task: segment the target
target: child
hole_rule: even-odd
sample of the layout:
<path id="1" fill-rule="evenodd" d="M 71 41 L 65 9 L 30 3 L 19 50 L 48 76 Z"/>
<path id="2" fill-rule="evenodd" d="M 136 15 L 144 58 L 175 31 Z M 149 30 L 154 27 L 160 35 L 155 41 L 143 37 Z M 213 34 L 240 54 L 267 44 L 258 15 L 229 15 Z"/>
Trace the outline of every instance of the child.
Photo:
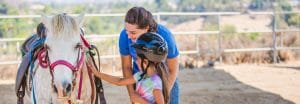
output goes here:
<path id="1" fill-rule="evenodd" d="M 165 63 L 164 63 L 166 59 L 168 48 L 166 43 L 162 37 L 157 34 L 153 32 L 143 33 L 137 40 L 136 43 L 133 44 L 131 48 L 135 48 L 138 57 L 137 62 L 139 69 L 141 69 L 140 72 L 135 73 L 132 77 L 126 78 L 122 78 L 116 77 L 99 72 L 94 68 L 92 68 L 94 75 L 113 84 L 118 85 L 127 85 L 136 83 L 135 90 L 142 98 L 143 99 L 137 99 L 135 100 L 139 102 L 135 102 L 133 103 L 145 104 L 149 104 L 147 103 L 154 104 L 154 103 L 161 104 L 167 104 L 169 100 L 169 93 L 167 89 L 168 83 L 168 72 Z M 88 66 L 91 66 L 91 63 L 87 63 Z"/>

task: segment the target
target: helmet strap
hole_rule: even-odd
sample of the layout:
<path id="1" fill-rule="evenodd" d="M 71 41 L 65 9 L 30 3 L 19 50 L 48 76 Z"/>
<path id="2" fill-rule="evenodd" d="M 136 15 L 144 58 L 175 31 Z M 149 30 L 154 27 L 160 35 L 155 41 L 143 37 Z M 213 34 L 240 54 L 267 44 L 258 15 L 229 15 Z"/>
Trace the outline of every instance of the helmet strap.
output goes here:
<path id="1" fill-rule="evenodd" d="M 144 64 L 143 66 L 145 58 L 142 58 L 141 62 L 141 66 L 143 73 L 141 75 L 141 79 L 140 77 L 139 81 L 145 78 L 145 74 L 146 74 L 148 69 L 150 65 L 150 63 L 149 61 L 147 65 L 145 69 L 144 66 Z"/>

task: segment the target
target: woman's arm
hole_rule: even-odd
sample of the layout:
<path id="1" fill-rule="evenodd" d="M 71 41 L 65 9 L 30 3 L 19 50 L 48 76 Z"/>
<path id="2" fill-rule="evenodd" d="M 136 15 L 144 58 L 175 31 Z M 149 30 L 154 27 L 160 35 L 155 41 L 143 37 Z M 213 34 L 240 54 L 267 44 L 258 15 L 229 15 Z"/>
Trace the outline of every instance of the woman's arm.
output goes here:
<path id="1" fill-rule="evenodd" d="M 164 104 L 164 97 L 162 91 L 163 90 L 158 89 L 154 89 L 153 92 L 154 97 L 156 104 Z"/>
<path id="2" fill-rule="evenodd" d="M 131 99 L 132 99 L 134 104 L 150 104 L 150 102 L 149 102 L 143 98 L 139 96 L 134 96 L 136 97 L 131 97 Z"/>
<path id="3" fill-rule="evenodd" d="M 178 57 L 174 57 L 176 58 L 167 59 L 167 65 L 169 69 L 169 77 L 168 78 L 169 82 L 169 86 L 168 89 L 169 87 L 169 92 L 170 92 L 173 86 L 178 75 L 179 69 Z"/>
<path id="4" fill-rule="evenodd" d="M 178 75 L 179 69 L 179 64 L 178 60 L 179 50 L 177 47 L 175 38 L 174 36 L 168 28 L 162 25 L 159 25 L 158 28 L 158 33 L 164 38 L 167 43 L 168 47 L 167 64 L 167 65 L 169 69 L 169 77 L 168 75 L 169 85 L 168 87 L 169 89 L 170 92 L 175 82 Z"/>
<path id="5" fill-rule="evenodd" d="M 128 78 L 133 76 L 132 71 L 132 58 L 130 54 L 129 46 L 129 42 L 127 41 L 129 41 L 128 36 L 125 29 L 123 29 L 120 34 L 119 41 L 119 51 L 121 55 L 121 63 L 122 67 L 123 77 Z M 130 97 L 133 96 L 139 96 L 137 95 L 136 95 L 134 89 L 133 84 L 129 85 L 127 85 L 127 90 Z M 133 102 L 132 99 L 131 101 Z"/>

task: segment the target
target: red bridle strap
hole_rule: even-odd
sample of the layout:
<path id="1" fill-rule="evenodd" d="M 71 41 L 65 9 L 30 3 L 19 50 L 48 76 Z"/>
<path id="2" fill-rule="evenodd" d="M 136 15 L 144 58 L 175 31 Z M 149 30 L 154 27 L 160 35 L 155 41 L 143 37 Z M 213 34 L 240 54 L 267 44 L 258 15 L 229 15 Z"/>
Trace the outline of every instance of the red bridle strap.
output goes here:
<path id="1" fill-rule="evenodd" d="M 85 38 L 84 39 L 83 35 L 80 35 L 82 41 L 85 46 L 86 47 L 91 48 L 90 44 L 89 44 Z"/>
<path id="2" fill-rule="evenodd" d="M 53 63 L 50 64 L 50 69 L 53 70 L 55 66 L 56 67 L 58 65 L 64 65 L 71 69 L 73 71 L 78 71 L 83 62 L 85 55 L 85 51 L 82 50 L 80 58 L 76 66 L 75 66 L 68 62 L 64 60 L 58 60 Z"/>
<path id="3" fill-rule="evenodd" d="M 47 68 L 48 66 L 48 58 L 45 56 L 47 56 L 47 52 L 45 51 L 48 51 L 44 48 L 42 49 L 38 52 L 38 57 L 39 65 L 43 68 Z"/>

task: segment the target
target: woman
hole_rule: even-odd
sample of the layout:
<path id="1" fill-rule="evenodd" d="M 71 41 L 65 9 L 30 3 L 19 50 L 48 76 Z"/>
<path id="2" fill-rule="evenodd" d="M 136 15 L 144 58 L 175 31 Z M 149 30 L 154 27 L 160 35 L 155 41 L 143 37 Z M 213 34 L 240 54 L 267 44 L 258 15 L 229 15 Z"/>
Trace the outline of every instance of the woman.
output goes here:
<path id="1" fill-rule="evenodd" d="M 169 91 L 171 91 L 170 98 L 170 104 L 178 104 L 179 102 L 179 91 L 177 78 L 178 72 L 178 59 L 179 51 L 178 51 L 174 37 L 170 31 L 164 26 L 156 23 L 151 13 L 142 7 L 132 7 L 127 13 L 125 17 L 125 29 L 122 30 L 119 37 L 119 49 L 121 56 L 123 75 L 127 79 L 140 70 L 138 67 L 137 63 L 137 59 L 136 52 L 130 45 L 136 42 L 136 39 L 143 34 L 147 32 L 155 32 L 159 34 L 166 42 L 168 46 L 168 51 L 167 58 L 166 62 L 169 70 L 169 78 L 168 76 L 169 82 Z M 133 85 L 128 85 L 127 88 L 132 103 L 136 99 L 141 99 L 141 98 L 134 90 L 134 89 Z"/>

